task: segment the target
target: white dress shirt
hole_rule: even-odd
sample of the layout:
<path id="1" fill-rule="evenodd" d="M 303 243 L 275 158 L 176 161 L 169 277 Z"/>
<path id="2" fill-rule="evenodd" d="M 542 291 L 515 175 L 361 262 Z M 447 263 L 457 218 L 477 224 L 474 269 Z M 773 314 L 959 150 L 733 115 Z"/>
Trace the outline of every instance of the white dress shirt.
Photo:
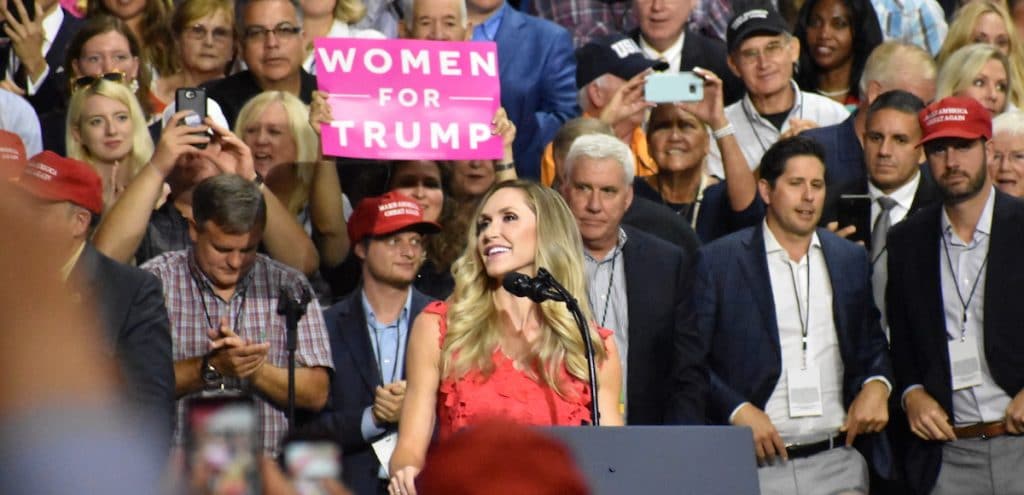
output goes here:
<path id="1" fill-rule="evenodd" d="M 57 34 L 64 19 L 64 11 L 58 4 L 52 12 L 45 17 L 42 22 L 42 26 L 44 37 L 42 48 L 42 56 L 45 58 Z M 47 63 L 47 67 L 37 80 L 33 81 L 31 77 L 26 77 L 26 94 L 30 96 L 35 94 L 38 89 L 46 79 L 50 71 Z M 16 55 L 12 45 L 10 52 L 5 79 L 13 81 L 15 73 L 19 67 L 21 62 Z"/>
<path id="2" fill-rule="evenodd" d="M 764 410 L 786 444 L 807 443 L 822 440 L 838 432 L 846 418 L 842 399 L 844 366 L 839 349 L 832 309 L 833 292 L 819 237 L 814 234 L 807 254 L 798 262 L 792 261 L 786 251 L 778 242 L 766 223 L 761 226 L 764 232 L 765 248 L 781 348 L 782 372 Z M 807 365 L 819 367 L 823 412 L 821 416 L 791 418 L 789 414 L 787 369 L 801 367 L 803 361 L 802 340 L 802 320 L 807 317 Z"/>
<path id="3" fill-rule="evenodd" d="M 656 49 L 646 42 L 641 34 L 639 44 L 643 52 L 647 58 L 655 60 L 662 60 L 669 64 L 669 68 L 664 72 L 674 73 L 680 71 L 681 63 L 681 53 L 685 39 L 685 26 L 682 34 L 681 33 L 677 40 L 663 52 Z"/>
<path id="4" fill-rule="evenodd" d="M 911 207 L 919 185 L 922 172 L 918 171 L 911 180 L 888 195 L 892 199 L 896 201 L 896 205 L 889 211 L 890 225 L 895 225 L 906 217 Z M 886 194 L 869 181 L 868 186 L 868 191 L 872 201 L 871 206 L 871 221 L 870 225 L 874 226 L 879 215 L 882 210 L 877 200 Z"/>

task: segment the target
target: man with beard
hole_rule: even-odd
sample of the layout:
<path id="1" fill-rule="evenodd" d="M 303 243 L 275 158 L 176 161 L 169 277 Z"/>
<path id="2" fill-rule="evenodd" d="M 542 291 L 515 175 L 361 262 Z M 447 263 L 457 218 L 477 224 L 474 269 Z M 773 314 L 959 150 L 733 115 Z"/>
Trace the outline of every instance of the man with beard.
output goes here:
<path id="1" fill-rule="evenodd" d="M 972 98 L 948 97 L 925 108 L 919 116 L 923 133 L 921 144 L 942 196 L 942 204 L 927 208 L 895 226 L 888 238 L 889 281 L 886 296 L 897 387 L 913 434 L 907 447 L 906 464 L 908 483 L 919 493 L 1024 493 L 1024 480 L 1018 472 L 1024 460 L 1024 365 L 1024 334 L 1020 330 L 1024 307 L 1015 299 L 1024 289 L 1024 260 L 1018 254 L 1024 240 L 1024 204 L 995 189 L 986 169 L 986 153 L 991 151 L 991 120 L 988 112 Z"/>

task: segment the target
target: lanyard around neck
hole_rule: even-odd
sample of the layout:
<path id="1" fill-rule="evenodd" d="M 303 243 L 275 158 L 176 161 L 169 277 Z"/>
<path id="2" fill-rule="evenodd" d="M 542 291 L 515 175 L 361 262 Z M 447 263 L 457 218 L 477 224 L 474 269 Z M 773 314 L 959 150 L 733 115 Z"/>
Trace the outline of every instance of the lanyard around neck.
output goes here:
<path id="1" fill-rule="evenodd" d="M 801 303 L 801 298 L 798 289 L 797 274 L 793 267 L 793 263 L 788 259 L 788 255 L 783 251 L 791 276 L 793 293 L 796 300 L 801 332 L 802 364 L 802 369 L 807 369 L 808 334 L 809 333 L 811 297 L 810 286 L 811 277 L 810 270 L 811 265 L 810 260 L 811 250 L 809 249 L 806 255 L 807 264 L 806 271 L 806 294 L 804 303 Z"/>
<path id="2" fill-rule="evenodd" d="M 959 277 L 952 264 L 948 240 L 947 242 L 945 234 L 942 234 L 941 239 L 948 267 L 956 293 L 961 304 L 962 311 L 961 326 L 961 342 L 965 341 L 966 337 L 966 327 L 969 307 L 972 301 L 977 289 L 979 281 L 985 269 L 990 254 L 987 251 L 983 261 L 976 274 L 969 294 L 966 300 L 964 298 L 959 286 Z"/>

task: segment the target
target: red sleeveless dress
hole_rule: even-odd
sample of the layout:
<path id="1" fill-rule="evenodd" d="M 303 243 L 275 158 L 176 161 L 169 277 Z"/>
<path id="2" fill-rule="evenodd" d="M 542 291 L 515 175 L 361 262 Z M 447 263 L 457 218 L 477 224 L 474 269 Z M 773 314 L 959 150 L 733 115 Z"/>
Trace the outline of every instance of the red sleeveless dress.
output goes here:
<path id="1" fill-rule="evenodd" d="M 492 418 L 501 418 L 522 424 L 544 426 L 577 426 L 590 423 L 590 386 L 584 381 L 570 375 L 563 365 L 559 378 L 566 393 L 564 398 L 544 383 L 536 381 L 523 372 L 514 367 L 514 362 L 497 348 L 492 355 L 495 366 L 494 372 L 486 377 L 478 370 L 472 370 L 458 378 L 442 378 L 438 392 L 437 415 L 441 440 L 464 427 Z M 428 305 L 423 311 L 440 316 L 440 344 L 442 349 L 447 330 L 447 304 L 438 300 Z M 597 331 L 605 342 L 610 336 L 612 331 L 602 328 Z"/>

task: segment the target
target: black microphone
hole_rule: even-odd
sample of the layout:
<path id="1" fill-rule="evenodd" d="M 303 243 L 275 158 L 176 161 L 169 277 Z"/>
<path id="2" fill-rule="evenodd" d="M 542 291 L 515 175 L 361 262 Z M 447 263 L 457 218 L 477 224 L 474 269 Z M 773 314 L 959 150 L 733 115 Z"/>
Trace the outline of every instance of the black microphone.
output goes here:
<path id="1" fill-rule="evenodd" d="M 537 293 L 533 283 L 533 279 L 527 275 L 516 272 L 509 272 L 503 278 L 502 285 L 508 292 L 518 297 L 525 297 L 529 298 L 535 302 L 541 302 L 537 297 Z"/>
<path id="2" fill-rule="evenodd" d="M 505 289 L 510 293 L 518 297 L 526 297 L 538 303 L 550 300 L 560 301 L 564 300 L 561 295 L 539 278 L 532 278 L 527 275 L 516 272 L 509 272 L 503 277 L 502 284 Z"/>

